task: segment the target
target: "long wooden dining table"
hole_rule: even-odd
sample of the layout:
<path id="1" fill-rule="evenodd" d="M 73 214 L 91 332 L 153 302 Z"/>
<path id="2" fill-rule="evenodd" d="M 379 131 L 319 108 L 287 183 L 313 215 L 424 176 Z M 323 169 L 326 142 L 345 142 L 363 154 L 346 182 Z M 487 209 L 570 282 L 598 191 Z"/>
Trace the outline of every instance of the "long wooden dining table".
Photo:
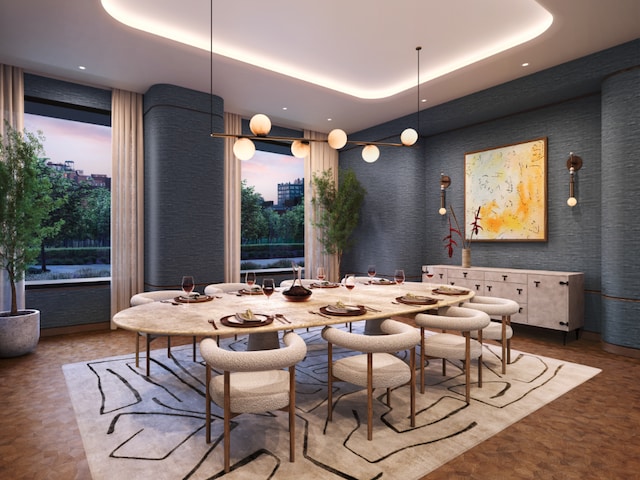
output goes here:
<path id="1" fill-rule="evenodd" d="M 366 321 L 375 328 L 376 321 L 396 316 L 412 316 L 418 313 L 464 302 L 473 297 L 473 292 L 461 289 L 465 293 L 451 294 L 451 286 L 417 282 L 408 282 L 397 284 L 391 282 L 387 284 L 367 284 L 359 283 L 349 292 L 343 285 L 332 288 L 311 288 L 312 294 L 308 300 L 300 302 L 288 301 L 282 293 L 283 288 L 279 288 L 269 298 L 263 294 L 247 294 L 239 292 L 220 293 L 212 296 L 211 300 L 186 303 L 179 301 L 155 302 L 128 308 L 115 314 L 112 321 L 117 327 L 143 333 L 172 336 L 209 337 L 250 334 L 250 348 L 277 348 L 277 332 L 336 324 Z M 248 310 L 266 320 L 259 325 L 229 323 L 235 320 L 235 313 L 243 313 Z M 331 314 L 331 307 L 340 303 L 362 307 L 357 315 Z M 420 304 L 421 297 L 428 297 L 436 301 L 431 304 Z M 447 293 L 439 293 L 441 288 Z"/>

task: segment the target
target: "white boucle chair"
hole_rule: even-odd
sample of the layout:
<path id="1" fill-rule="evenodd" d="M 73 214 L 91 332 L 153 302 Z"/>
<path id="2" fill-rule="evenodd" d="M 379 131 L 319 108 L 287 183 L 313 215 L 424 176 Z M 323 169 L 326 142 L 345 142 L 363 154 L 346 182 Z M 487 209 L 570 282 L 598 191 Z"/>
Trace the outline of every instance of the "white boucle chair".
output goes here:
<path id="1" fill-rule="evenodd" d="M 174 300 L 173 299 L 185 293 L 181 290 L 161 290 L 159 291 L 144 292 L 133 295 L 130 300 L 130 306 L 135 306 L 160 301 Z M 139 340 L 141 336 L 146 339 L 146 376 L 149 376 L 150 370 L 150 343 L 157 338 L 164 335 L 160 335 L 140 332 L 136 332 L 136 344 L 135 357 L 136 367 L 139 367 Z M 171 337 L 167 335 L 167 356 L 171 357 Z M 196 340 L 194 336 L 193 341 L 193 353 L 195 362 L 196 348 Z"/>
<path id="2" fill-rule="evenodd" d="M 260 413 L 288 409 L 290 445 L 290 461 L 295 462 L 295 365 L 305 357 L 307 350 L 304 340 L 292 331 L 283 336 L 284 347 L 278 349 L 254 351 L 233 351 L 220 348 L 214 339 L 208 338 L 202 340 L 200 344 L 200 353 L 206 364 L 206 442 L 211 443 L 211 400 L 224 409 L 224 471 L 230 472 L 230 419 L 242 413 Z M 212 377 L 212 369 L 222 370 L 223 374 Z M 288 367 L 288 372 L 282 369 Z"/>
<path id="3" fill-rule="evenodd" d="M 421 313 L 416 315 L 415 322 L 420 328 L 421 338 L 420 371 L 421 393 L 424 393 L 425 377 L 424 371 L 425 367 L 425 356 L 443 359 L 443 375 L 446 375 L 446 360 L 463 360 L 465 373 L 465 394 L 466 402 L 470 403 L 470 376 L 471 358 L 478 358 L 478 386 L 482 387 L 482 329 L 489 325 L 491 319 L 486 313 L 467 308 L 451 306 L 438 309 L 437 314 Z M 425 329 L 441 329 L 443 333 L 437 333 L 425 336 Z M 469 334 L 473 331 L 478 331 L 479 341 L 473 340 Z M 450 333 L 444 333 L 445 330 L 452 330 L 461 332 L 462 336 Z"/>
<path id="4" fill-rule="evenodd" d="M 475 296 L 468 302 L 464 302 L 461 307 L 475 309 L 483 312 L 489 315 L 491 319 L 499 319 L 500 321 L 491 321 L 489 325 L 482 330 L 482 338 L 485 340 L 494 340 L 501 342 L 502 352 L 502 374 L 506 374 L 506 364 L 511 362 L 511 339 L 513 335 L 513 330 L 511 326 L 511 315 L 517 314 L 520 309 L 519 304 L 513 300 L 497 297 Z M 478 335 L 472 332 L 472 337 L 476 338 Z"/>
<path id="5" fill-rule="evenodd" d="M 236 292 L 243 289 L 250 289 L 251 287 L 245 283 L 241 283 L 218 283 L 207 285 L 204 290 L 204 294 L 209 295 L 214 295 L 217 293 L 223 292 L 225 293 Z"/>
<path id="6" fill-rule="evenodd" d="M 320 280 L 310 279 L 300 279 L 301 282 L 304 287 L 309 287 L 322 282 Z M 294 281 L 295 280 L 289 279 L 288 280 L 284 280 L 278 285 L 282 288 L 288 288 L 292 286 Z"/>
<path id="7" fill-rule="evenodd" d="M 368 440 L 372 440 L 373 414 L 373 388 L 387 388 L 387 406 L 391 403 L 390 397 L 391 389 L 410 383 L 410 411 L 411 427 L 415 426 L 415 349 L 420 339 L 418 331 L 411 326 L 394 320 L 386 319 L 380 325 L 383 335 L 371 336 L 351 333 L 328 326 L 323 329 L 322 336 L 328 343 L 328 421 L 332 421 L 333 401 L 333 381 L 344 381 L 367 388 L 367 404 Z M 333 344 L 363 353 L 349 356 L 333 362 Z M 400 351 L 409 350 L 409 365 L 393 354 Z"/>

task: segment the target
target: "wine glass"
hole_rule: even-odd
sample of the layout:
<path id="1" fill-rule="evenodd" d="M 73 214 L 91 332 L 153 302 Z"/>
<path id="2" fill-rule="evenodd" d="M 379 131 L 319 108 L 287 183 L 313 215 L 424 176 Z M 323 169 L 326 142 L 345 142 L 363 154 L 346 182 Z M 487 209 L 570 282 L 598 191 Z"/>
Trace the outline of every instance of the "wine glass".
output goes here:
<path id="1" fill-rule="evenodd" d="M 355 288 L 356 282 L 356 278 L 355 274 L 347 274 L 345 277 L 345 281 L 344 283 L 349 292 L 349 304 L 351 304 L 351 291 Z"/>
<path id="2" fill-rule="evenodd" d="M 405 279 L 405 275 L 404 270 L 400 269 L 396 269 L 398 270 L 395 270 L 394 277 L 396 283 L 400 285 L 402 285 L 404 283 Z"/>
<path id="3" fill-rule="evenodd" d="M 256 281 L 256 273 L 253 271 L 247 271 L 245 277 L 245 283 L 249 286 L 249 290 L 251 290 Z"/>
<path id="4" fill-rule="evenodd" d="M 372 284 L 373 278 L 376 274 L 376 269 L 375 265 L 369 265 L 368 268 L 367 272 L 369 277 L 369 284 Z"/>
<path id="5" fill-rule="evenodd" d="M 268 300 L 269 300 L 275 289 L 275 283 L 273 278 L 266 278 L 263 280 L 262 289 L 263 293 L 266 295 Z"/>
<path id="6" fill-rule="evenodd" d="M 190 295 L 194 289 L 195 285 L 194 278 L 193 276 L 183 276 L 182 279 L 181 286 L 186 298 L 187 298 L 187 303 L 189 302 L 190 296 Z"/>
<path id="7" fill-rule="evenodd" d="M 427 266 L 426 268 L 426 272 L 425 272 L 428 279 L 431 279 L 434 275 L 434 270 L 433 266 Z"/>
<path id="8" fill-rule="evenodd" d="M 325 280 L 326 276 L 325 268 L 321 266 L 319 267 L 317 267 L 317 276 L 318 280 L 323 281 Z"/>

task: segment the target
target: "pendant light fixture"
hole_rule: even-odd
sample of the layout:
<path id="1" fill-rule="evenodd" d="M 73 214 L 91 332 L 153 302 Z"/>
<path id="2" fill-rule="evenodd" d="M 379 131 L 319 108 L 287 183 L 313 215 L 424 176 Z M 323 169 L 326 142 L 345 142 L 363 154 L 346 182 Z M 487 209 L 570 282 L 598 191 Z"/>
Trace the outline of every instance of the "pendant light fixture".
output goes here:
<path id="1" fill-rule="evenodd" d="M 363 146 L 362 156 L 365 161 L 371 163 L 376 161 L 380 155 L 379 147 L 408 147 L 414 145 L 418 139 L 418 132 L 412 128 L 405 129 L 400 136 L 401 143 L 354 141 L 348 140 L 347 134 L 342 129 L 334 129 L 328 135 L 327 140 L 313 139 L 302 137 L 269 136 L 271 128 L 271 122 L 266 114 L 256 114 L 250 120 L 249 125 L 252 135 L 238 134 L 230 134 L 213 132 L 213 0 L 211 0 L 210 45 L 210 63 L 211 131 L 210 136 L 214 138 L 236 138 L 233 148 L 234 155 L 240 160 L 246 161 L 252 158 L 256 150 L 254 141 L 258 140 L 263 142 L 282 143 L 290 143 L 292 155 L 298 158 L 303 158 L 309 155 L 311 142 L 326 142 L 332 149 L 339 150 L 349 144 Z M 418 55 L 418 101 L 419 99 L 419 52 L 422 47 L 417 47 Z"/>

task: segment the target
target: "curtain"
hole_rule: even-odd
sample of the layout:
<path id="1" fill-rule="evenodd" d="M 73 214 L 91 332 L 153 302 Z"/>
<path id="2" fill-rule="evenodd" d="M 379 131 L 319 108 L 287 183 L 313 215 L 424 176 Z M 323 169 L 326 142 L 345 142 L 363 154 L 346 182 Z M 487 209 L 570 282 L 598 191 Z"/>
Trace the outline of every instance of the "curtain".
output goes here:
<path id="1" fill-rule="evenodd" d="M 241 235 L 241 168 L 238 160 L 233 153 L 234 138 L 225 138 L 224 168 L 225 204 L 224 230 L 225 246 L 224 282 L 240 282 L 240 265 L 241 257 L 240 253 Z M 241 116 L 224 112 L 225 134 L 240 134 L 242 130 Z"/>
<path id="2" fill-rule="evenodd" d="M 323 253 L 323 247 L 319 240 L 320 236 L 318 230 L 314 225 L 316 213 L 311 202 L 313 195 L 313 175 L 318 174 L 328 169 L 332 169 L 334 181 L 338 182 L 338 152 L 332 148 L 325 142 L 311 141 L 310 146 L 310 153 L 305 159 L 305 190 L 304 194 L 305 202 L 305 277 L 314 279 L 317 266 L 325 266 L 328 281 L 340 281 L 337 255 L 330 255 Z M 314 140 L 326 140 L 327 136 L 321 133 L 305 130 L 304 137 Z"/>
<path id="3" fill-rule="evenodd" d="M 112 96 L 112 194 L 111 219 L 111 316 L 128 307 L 132 295 L 143 291 L 144 285 L 144 161 L 143 138 L 143 95 L 115 89 Z"/>
<path id="4" fill-rule="evenodd" d="M 5 120 L 15 130 L 24 131 L 24 92 L 23 69 L 6 65 L 0 64 L 0 133 L 4 138 L 5 132 Z M 3 270 L 0 274 L 0 311 L 5 311 L 10 310 L 11 304 L 11 297 L 9 281 L 6 272 Z M 17 305 L 18 309 L 25 309 L 25 287 L 24 279 L 16 284 L 17 292 Z"/>

